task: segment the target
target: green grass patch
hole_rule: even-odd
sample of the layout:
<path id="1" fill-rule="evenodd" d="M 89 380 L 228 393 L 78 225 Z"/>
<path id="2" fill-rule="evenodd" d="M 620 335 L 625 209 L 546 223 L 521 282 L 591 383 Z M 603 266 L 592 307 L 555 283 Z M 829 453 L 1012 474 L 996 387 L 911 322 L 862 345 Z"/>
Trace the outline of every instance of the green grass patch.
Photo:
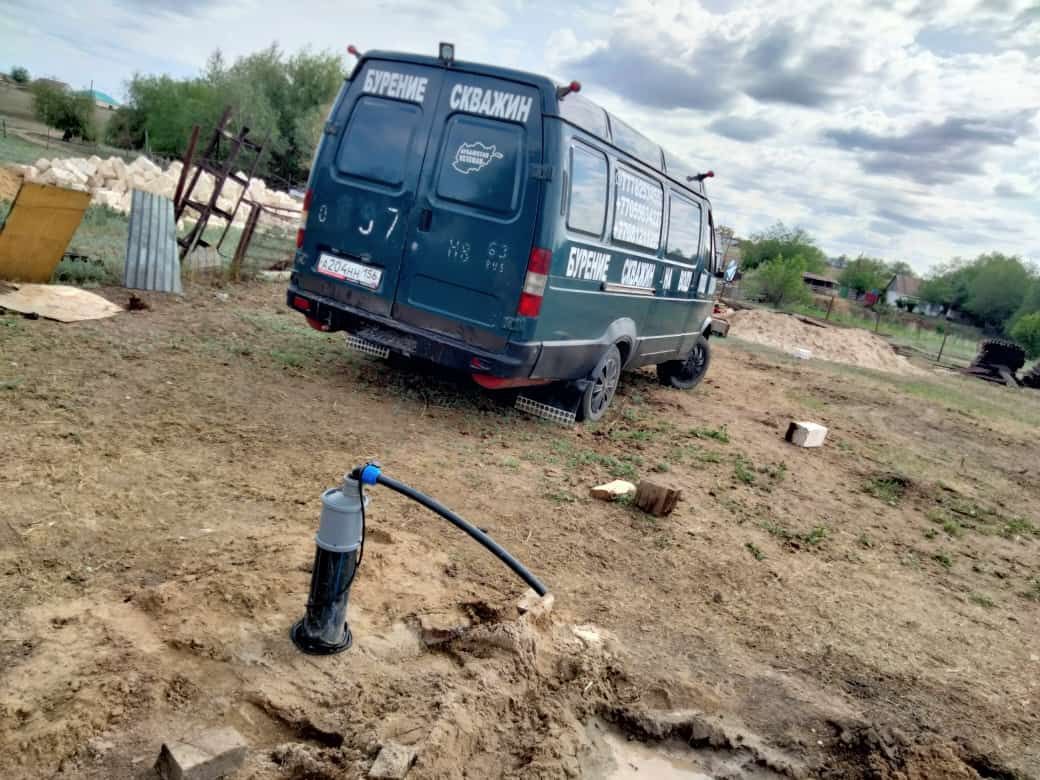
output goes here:
<path id="1" fill-rule="evenodd" d="M 63 157 L 69 155 L 59 154 L 40 145 L 28 142 L 9 131 L 6 137 L 0 136 L 0 162 L 29 165 L 42 157 L 50 158 L 54 156 Z"/>
<path id="2" fill-rule="evenodd" d="M 545 493 L 545 497 L 552 502 L 559 504 L 564 504 L 575 503 L 578 499 L 574 495 L 567 491 L 563 490 L 553 490 Z"/>
<path id="3" fill-rule="evenodd" d="M 932 555 L 932 559 L 938 563 L 944 568 L 948 570 L 952 568 L 953 563 L 951 555 L 942 549 Z"/>
<path id="4" fill-rule="evenodd" d="M 742 456 L 738 455 L 734 461 L 734 478 L 738 481 L 749 486 L 754 484 L 756 480 L 756 475 L 753 463 L 746 459 Z"/>
<path id="5" fill-rule="evenodd" d="M 730 437 L 725 425 L 718 428 L 698 427 L 692 428 L 687 431 L 688 435 L 702 439 L 711 439 L 725 444 L 730 442 Z"/>
<path id="6" fill-rule="evenodd" d="M 746 542 L 745 547 L 752 556 L 758 561 L 763 561 L 766 557 L 763 551 L 751 542 Z"/>
<path id="7" fill-rule="evenodd" d="M 994 600 L 984 594 L 973 592 L 968 595 L 968 597 L 971 602 L 985 608 L 991 608 L 995 606 Z"/>
<path id="8" fill-rule="evenodd" d="M 1005 521 L 1000 531 L 1001 536 L 1008 538 L 1012 538 L 1020 536 L 1040 536 L 1040 529 L 1030 521 L 1024 518 L 1012 518 Z"/>
<path id="9" fill-rule="evenodd" d="M 866 549 L 870 549 L 875 547 L 875 543 L 868 535 L 864 533 L 858 537 L 857 542 L 860 546 Z"/>
<path id="10" fill-rule="evenodd" d="M 1031 579 L 1027 588 L 1022 595 L 1029 600 L 1036 602 L 1040 602 L 1040 577 Z"/>
<path id="11" fill-rule="evenodd" d="M 895 506 L 903 497 L 909 486 L 909 480 L 898 475 L 886 474 L 876 476 L 869 480 L 864 487 L 865 492 L 886 503 Z"/>

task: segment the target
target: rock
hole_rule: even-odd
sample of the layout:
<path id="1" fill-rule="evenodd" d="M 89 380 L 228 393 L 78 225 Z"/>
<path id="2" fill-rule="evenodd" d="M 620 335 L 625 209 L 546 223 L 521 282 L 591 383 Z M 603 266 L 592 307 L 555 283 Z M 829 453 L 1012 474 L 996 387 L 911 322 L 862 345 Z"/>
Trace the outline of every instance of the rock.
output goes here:
<path id="1" fill-rule="evenodd" d="M 183 742 L 171 741 L 163 744 L 154 769 L 163 780 L 215 780 L 220 777 L 230 775 L 240 767 L 246 756 L 248 744 L 242 735 L 230 726 L 206 730 Z"/>
<path id="2" fill-rule="evenodd" d="M 532 589 L 528 589 L 517 603 L 517 609 L 520 614 L 531 614 L 531 616 L 537 618 L 550 613 L 554 605 L 554 596 L 551 592 L 541 597 Z"/>
<path id="3" fill-rule="evenodd" d="M 379 778 L 385 780 L 400 780 L 406 776 L 416 757 L 416 752 L 414 748 L 387 741 L 383 746 L 368 772 L 368 778 Z"/>
<path id="4" fill-rule="evenodd" d="M 827 427 L 813 422 L 791 422 L 785 436 L 785 440 L 800 447 L 822 447 L 828 431 Z"/>
<path id="5" fill-rule="evenodd" d="M 100 162 L 97 167 L 97 172 L 106 179 L 111 179 L 117 177 L 116 170 L 113 161 L 114 157 Z"/>
<path id="6" fill-rule="evenodd" d="M 45 158 L 39 158 L 33 165 L 41 174 L 51 168 L 51 162 Z"/>
<path id="7" fill-rule="evenodd" d="M 638 487 L 634 502 L 636 506 L 642 510 L 655 516 L 662 517 L 671 514 L 682 494 L 681 490 L 657 484 L 647 480 L 642 480 Z"/>
<path id="8" fill-rule="evenodd" d="M 793 349 L 791 353 L 793 357 L 805 360 L 808 360 L 812 358 L 812 351 L 806 348 L 798 348 Z"/>
<path id="9" fill-rule="evenodd" d="M 614 480 L 614 481 L 594 487 L 590 491 L 591 496 L 598 499 L 608 501 L 613 501 L 636 492 L 636 486 L 630 482 L 623 480 Z"/>

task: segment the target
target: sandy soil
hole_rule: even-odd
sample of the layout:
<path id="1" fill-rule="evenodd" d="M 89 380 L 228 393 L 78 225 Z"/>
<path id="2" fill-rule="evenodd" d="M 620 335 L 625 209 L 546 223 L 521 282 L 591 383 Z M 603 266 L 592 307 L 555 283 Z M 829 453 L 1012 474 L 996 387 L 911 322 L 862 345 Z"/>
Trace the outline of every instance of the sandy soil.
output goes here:
<path id="1" fill-rule="evenodd" d="M 732 325 L 731 335 L 790 353 L 799 348 L 810 349 L 813 358 L 838 362 L 865 368 L 909 375 L 920 375 L 924 373 L 904 357 L 895 353 L 887 341 L 865 330 L 820 324 L 816 325 L 793 315 L 757 309 L 736 311 L 729 317 Z"/>
<path id="2" fill-rule="evenodd" d="M 605 748 L 589 724 L 605 720 L 640 740 L 689 743 L 755 773 L 831 778 L 1036 777 L 1040 771 L 1040 590 L 1037 435 L 1040 398 L 958 378 L 918 380 L 799 362 L 763 349 L 717 342 L 709 379 L 689 394 L 661 388 L 647 372 L 627 376 L 608 422 L 570 430 L 518 416 L 469 386 L 347 353 L 338 337 L 314 332 L 281 305 L 281 285 L 251 285 L 223 290 L 192 286 L 184 299 L 147 294 L 152 309 L 76 325 L 0 317 L 0 777 L 147 778 L 161 743 L 207 725 L 232 724 L 252 745 L 241 779 L 362 777 L 382 744 L 390 739 L 418 749 L 409 778 L 602 777 Z M 287 632 L 304 608 L 321 492 L 352 466 L 374 456 L 396 477 L 426 490 L 486 529 L 551 585 L 556 607 L 547 615 L 517 615 L 523 586 L 489 555 L 436 517 L 382 489 L 372 491 L 367 552 L 351 595 L 352 650 L 320 659 L 295 652 Z M 587 498 L 587 489 L 614 475 L 649 475 L 684 489 L 677 513 L 663 520 Z M 781 440 L 791 418 L 818 420 L 832 429 L 825 449 L 799 451 Z M 114 301 L 126 303 L 127 291 L 105 290 Z"/>

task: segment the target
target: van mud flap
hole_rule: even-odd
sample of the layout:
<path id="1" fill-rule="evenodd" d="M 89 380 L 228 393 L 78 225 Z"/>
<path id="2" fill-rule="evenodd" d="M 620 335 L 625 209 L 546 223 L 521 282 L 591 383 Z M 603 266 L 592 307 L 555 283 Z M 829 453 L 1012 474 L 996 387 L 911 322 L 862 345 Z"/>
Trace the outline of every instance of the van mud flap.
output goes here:
<path id="1" fill-rule="evenodd" d="M 522 394 L 518 395 L 515 404 L 517 409 L 531 415 L 563 425 L 570 426 L 576 423 L 578 409 L 582 398 L 590 383 L 587 379 L 569 381 L 536 387 L 525 388 Z"/>

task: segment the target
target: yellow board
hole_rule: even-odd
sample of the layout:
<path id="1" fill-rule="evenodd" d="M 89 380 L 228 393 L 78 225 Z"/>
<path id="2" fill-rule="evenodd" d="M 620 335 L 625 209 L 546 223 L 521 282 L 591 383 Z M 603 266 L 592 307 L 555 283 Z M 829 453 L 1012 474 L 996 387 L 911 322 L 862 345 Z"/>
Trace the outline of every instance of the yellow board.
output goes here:
<path id="1" fill-rule="evenodd" d="M 52 186 L 24 183 L 13 203 L 5 224 L 0 232 L 0 278 L 31 282 L 48 282 L 61 259 L 90 202 L 90 194 Z"/>

